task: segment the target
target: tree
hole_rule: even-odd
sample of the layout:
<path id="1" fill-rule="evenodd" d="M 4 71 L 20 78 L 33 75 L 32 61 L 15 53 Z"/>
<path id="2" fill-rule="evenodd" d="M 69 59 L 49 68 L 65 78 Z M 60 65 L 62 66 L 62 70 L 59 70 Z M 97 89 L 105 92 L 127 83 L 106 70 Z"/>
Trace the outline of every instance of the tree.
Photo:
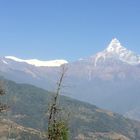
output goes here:
<path id="1" fill-rule="evenodd" d="M 67 69 L 65 65 L 63 65 L 62 68 L 61 74 L 57 84 L 57 87 L 56 92 L 54 96 L 51 104 L 49 109 L 48 126 L 48 130 L 47 134 L 48 140 L 68 140 L 68 127 L 66 122 L 64 118 L 62 119 L 59 117 L 61 113 L 61 110 L 59 106 L 59 98 L 60 92 L 62 85 L 64 77 L 66 73 Z"/>

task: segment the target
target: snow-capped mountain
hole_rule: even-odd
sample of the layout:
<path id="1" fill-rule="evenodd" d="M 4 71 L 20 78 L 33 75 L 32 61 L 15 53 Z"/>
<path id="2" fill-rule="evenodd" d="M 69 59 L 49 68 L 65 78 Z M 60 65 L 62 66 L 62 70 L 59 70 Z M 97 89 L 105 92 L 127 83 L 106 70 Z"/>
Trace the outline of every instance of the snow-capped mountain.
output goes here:
<path id="1" fill-rule="evenodd" d="M 5 56 L 6 59 L 8 59 L 19 62 L 24 62 L 28 64 L 33 65 L 37 67 L 43 66 L 52 67 L 58 67 L 64 64 L 68 63 L 68 61 L 64 60 L 57 60 L 45 61 L 41 61 L 37 59 L 30 59 L 28 60 L 20 59 L 14 56 Z M 7 62 L 3 60 L 4 63 L 8 63 Z"/>
<path id="2" fill-rule="evenodd" d="M 67 89 L 66 94 L 64 90 L 65 95 L 84 101 L 98 105 L 100 107 L 124 114 L 130 114 L 131 111 L 136 109 L 140 105 L 139 101 L 140 97 L 139 90 L 140 92 L 140 56 L 124 47 L 121 44 L 117 39 L 113 39 L 105 49 L 97 54 L 93 55 L 88 58 L 78 60 L 74 62 L 68 62 L 64 60 L 50 61 L 42 61 L 34 59 L 29 60 L 25 60 L 21 59 L 11 56 L 1 57 L 0 60 L 0 74 L 8 79 L 13 80 L 20 83 L 28 83 L 49 90 L 54 90 L 59 74 L 61 64 L 66 64 L 68 68 L 66 79 L 64 85 L 72 87 Z M 135 116 L 130 116 L 135 118 Z"/>
<path id="3" fill-rule="evenodd" d="M 100 62 L 101 58 L 104 62 L 107 59 L 112 58 L 110 59 L 115 58 L 122 61 L 132 65 L 136 65 L 140 64 L 140 56 L 136 54 L 130 50 L 129 50 L 122 46 L 120 42 L 115 38 L 113 39 L 112 40 L 108 46 L 105 50 L 96 54 L 95 63 L 95 67 L 98 63 L 99 60 Z"/>

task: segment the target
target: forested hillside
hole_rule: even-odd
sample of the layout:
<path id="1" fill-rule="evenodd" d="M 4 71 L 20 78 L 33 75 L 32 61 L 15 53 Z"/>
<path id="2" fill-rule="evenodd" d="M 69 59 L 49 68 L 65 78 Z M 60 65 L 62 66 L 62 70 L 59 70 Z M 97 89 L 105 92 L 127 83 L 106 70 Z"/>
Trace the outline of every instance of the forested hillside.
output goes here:
<path id="1" fill-rule="evenodd" d="M 120 137 L 125 140 L 126 139 L 136 140 L 140 139 L 140 124 L 137 122 L 132 121 L 128 119 L 126 119 L 122 116 L 118 114 L 112 113 L 113 112 L 103 110 L 93 105 L 79 101 L 64 96 L 60 96 L 60 105 L 63 112 L 64 116 L 68 121 L 70 130 L 70 139 L 78 139 L 82 138 L 93 139 L 96 137 L 101 138 L 118 138 Z M 10 106 L 10 110 L 8 112 L 8 118 L 16 123 L 25 127 L 29 127 L 37 130 L 42 132 L 46 132 L 47 126 L 47 114 L 48 106 L 51 101 L 52 95 L 54 94 L 49 92 L 31 85 L 23 84 L 17 84 L 14 82 L 6 80 L 4 80 L 5 85 L 7 92 L 5 99 L 7 100 L 7 104 Z M 7 115 L 3 116 L 7 118 Z"/>

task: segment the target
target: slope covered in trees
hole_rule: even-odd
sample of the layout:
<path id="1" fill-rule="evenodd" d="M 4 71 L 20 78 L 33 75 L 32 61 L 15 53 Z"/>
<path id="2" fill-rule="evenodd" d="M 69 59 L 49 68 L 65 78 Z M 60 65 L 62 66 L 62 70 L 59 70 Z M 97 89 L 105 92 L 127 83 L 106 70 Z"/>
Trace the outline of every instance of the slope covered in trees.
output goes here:
<path id="1" fill-rule="evenodd" d="M 68 118 L 67 114 L 65 118 L 68 120 L 70 130 L 70 134 L 71 138 L 69 139 L 79 139 L 85 137 L 91 139 L 95 137 L 111 137 L 113 138 L 114 136 L 118 138 L 121 137 L 125 140 L 125 139 L 129 139 L 133 140 L 140 139 L 140 123 L 129 120 L 118 114 L 112 113 L 113 112 L 103 110 L 93 105 L 79 101 L 64 96 L 60 96 L 60 101 L 64 115 L 65 116 L 65 114 L 70 113 L 69 117 Z M 53 93 L 51 93 L 42 89 L 35 87 L 31 85 L 23 84 L 17 84 L 14 82 L 6 80 L 4 80 L 7 88 L 7 94 L 6 99 L 8 100 L 8 104 L 11 108 L 11 109 L 8 114 L 10 120 L 11 120 L 25 127 L 29 127 L 43 132 L 47 130 L 47 116 L 48 116 L 47 112 L 48 106 L 51 100 Z"/>

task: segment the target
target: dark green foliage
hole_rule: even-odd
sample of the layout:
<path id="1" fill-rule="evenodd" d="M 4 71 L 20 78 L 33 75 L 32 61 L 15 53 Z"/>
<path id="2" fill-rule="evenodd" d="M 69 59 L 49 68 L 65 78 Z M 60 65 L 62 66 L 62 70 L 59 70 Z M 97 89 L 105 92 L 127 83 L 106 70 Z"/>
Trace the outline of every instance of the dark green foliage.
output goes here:
<path id="1" fill-rule="evenodd" d="M 50 126 L 49 125 L 48 131 L 51 136 L 50 139 L 55 140 L 68 140 L 69 134 L 68 136 L 69 132 L 68 128 L 65 122 L 59 120 L 59 121 L 56 122 L 55 126 Z M 54 127 L 55 127 L 55 131 L 57 132 L 54 132 Z"/>

